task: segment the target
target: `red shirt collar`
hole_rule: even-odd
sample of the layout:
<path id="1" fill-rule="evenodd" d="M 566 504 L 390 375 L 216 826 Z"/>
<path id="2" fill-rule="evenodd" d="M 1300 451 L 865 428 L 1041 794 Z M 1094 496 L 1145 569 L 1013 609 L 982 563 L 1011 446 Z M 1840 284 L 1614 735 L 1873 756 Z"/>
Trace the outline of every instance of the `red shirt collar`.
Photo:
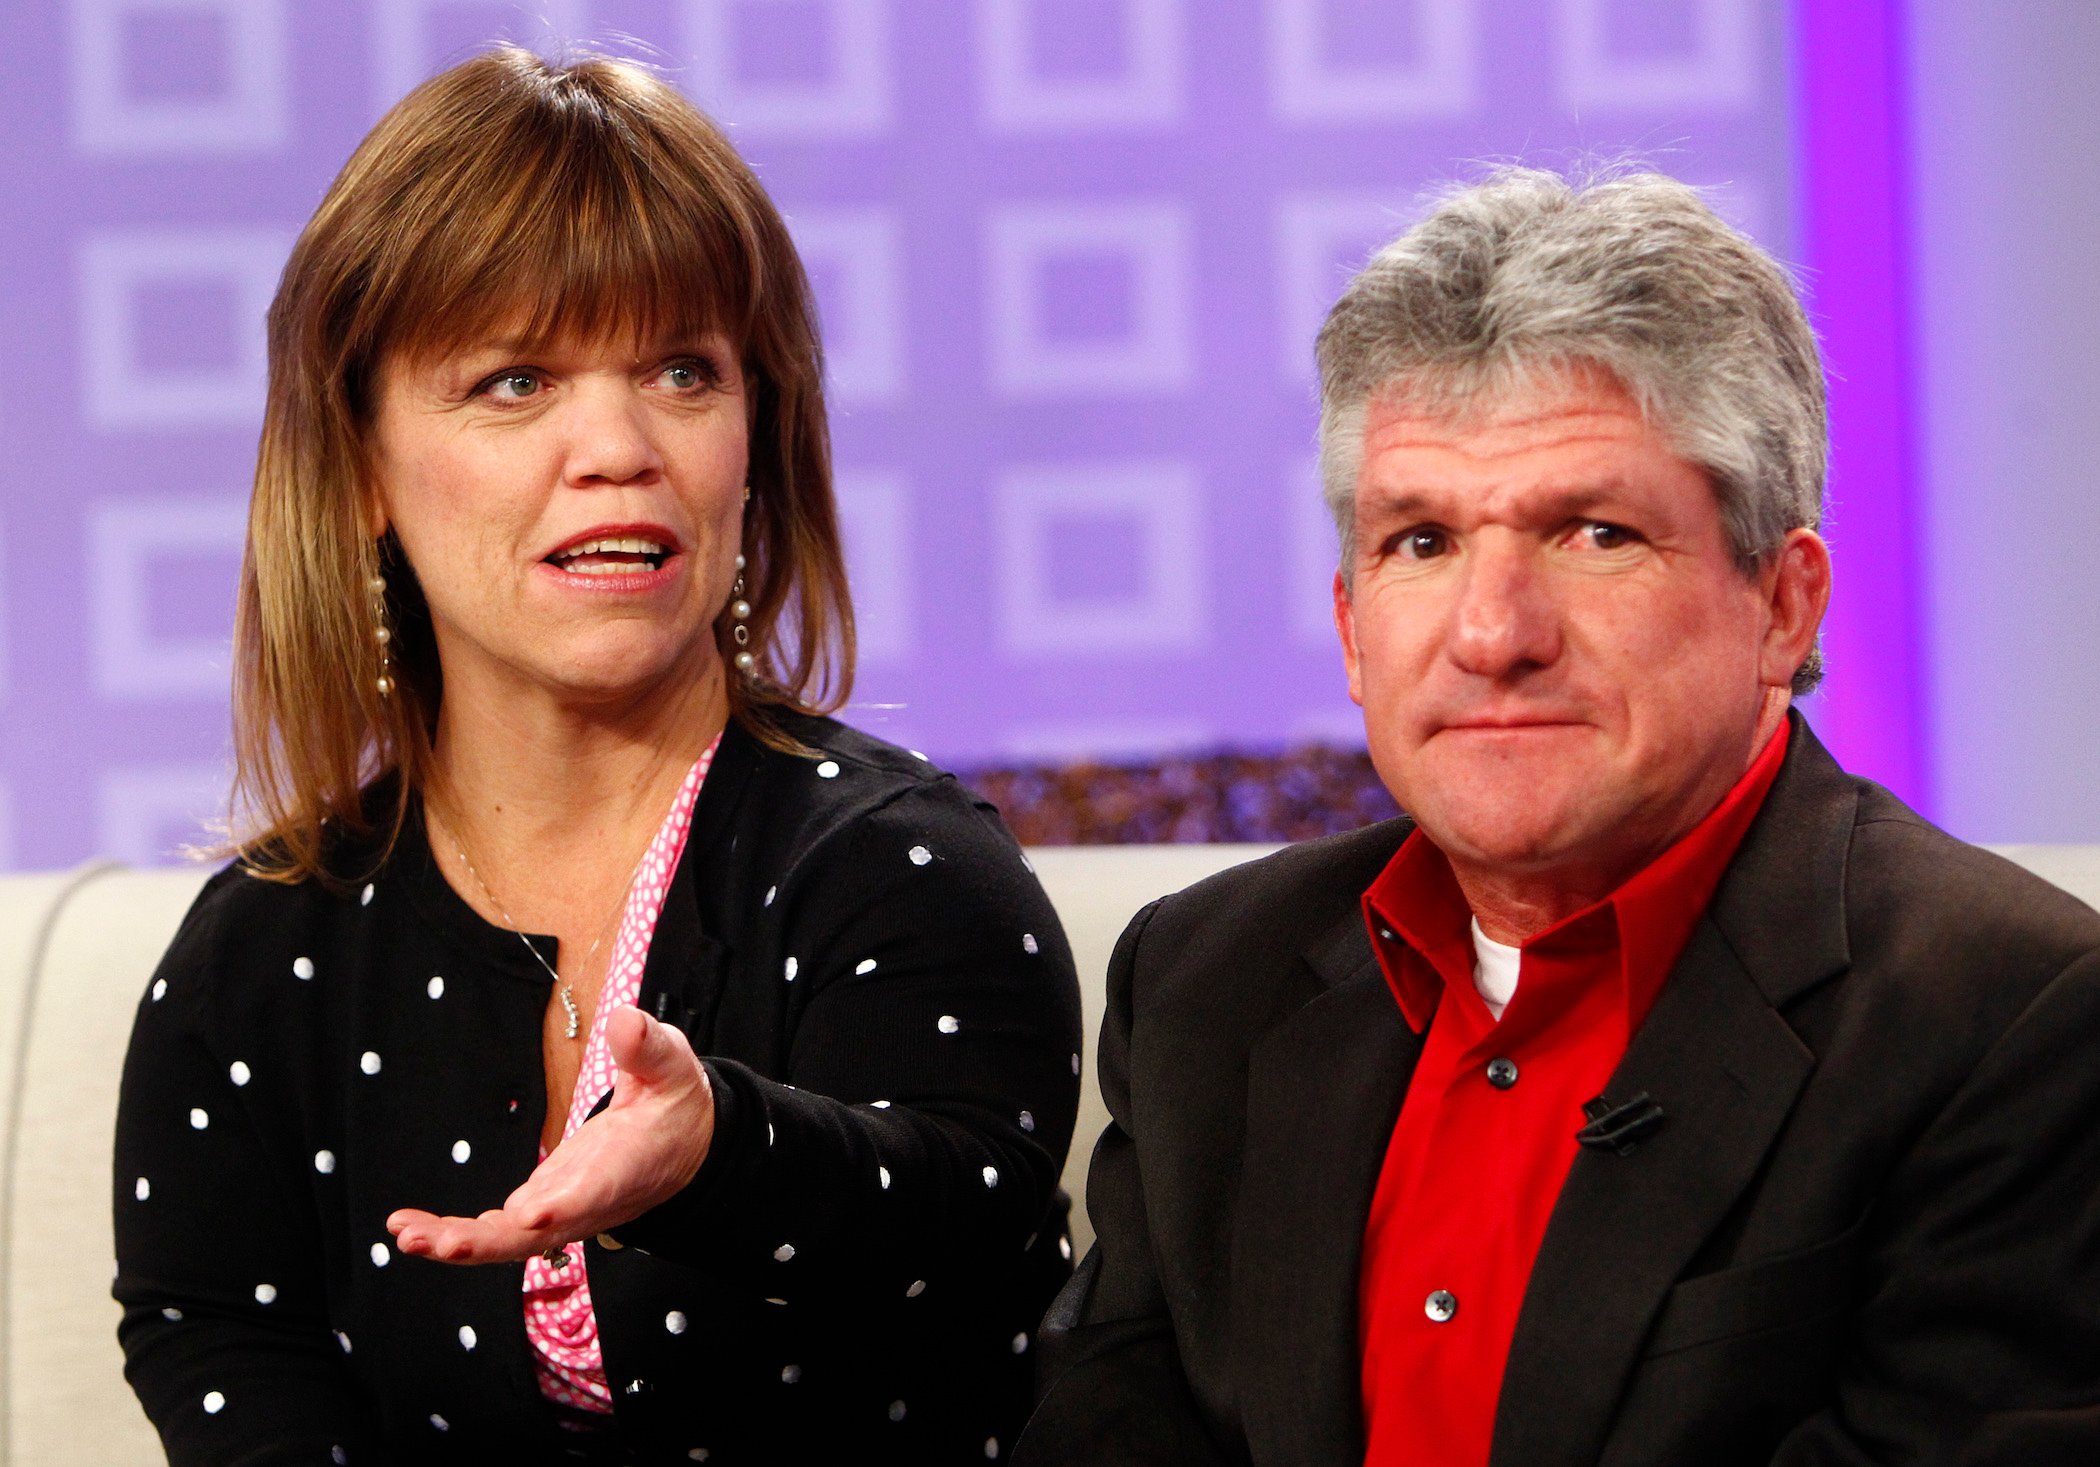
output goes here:
<path id="1" fill-rule="evenodd" d="M 1627 1036 L 1640 1027 L 1784 763 L 1789 727 L 1784 723 L 1720 803 L 1679 840 L 1608 896 L 1532 937 L 1522 949 L 1569 958 L 1592 974 L 1602 968 L 1622 985 Z M 1446 993 L 1486 1010 L 1475 989 L 1470 909 L 1443 853 L 1417 827 L 1363 895 L 1363 908 L 1377 958 L 1410 1027 L 1423 1033 Z M 1504 1016 L 1506 1022 L 1548 1018 L 1558 996 L 1528 984 L 1528 971 Z"/>

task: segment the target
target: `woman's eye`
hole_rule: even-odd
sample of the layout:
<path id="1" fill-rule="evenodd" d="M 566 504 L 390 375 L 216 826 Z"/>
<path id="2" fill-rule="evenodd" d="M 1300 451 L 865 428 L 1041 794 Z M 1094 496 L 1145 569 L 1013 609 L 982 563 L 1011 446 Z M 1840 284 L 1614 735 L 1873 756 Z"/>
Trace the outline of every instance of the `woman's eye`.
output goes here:
<path id="1" fill-rule="evenodd" d="M 502 400 L 517 401 L 539 392 L 542 385 L 539 379 L 532 374 L 523 372 L 507 372 L 492 378 L 484 389 L 492 396 Z"/>
<path id="2" fill-rule="evenodd" d="M 681 392 L 693 392 L 711 386 L 715 380 L 715 374 L 707 362 L 695 359 L 673 363 L 662 370 L 661 379 L 674 390 Z"/>

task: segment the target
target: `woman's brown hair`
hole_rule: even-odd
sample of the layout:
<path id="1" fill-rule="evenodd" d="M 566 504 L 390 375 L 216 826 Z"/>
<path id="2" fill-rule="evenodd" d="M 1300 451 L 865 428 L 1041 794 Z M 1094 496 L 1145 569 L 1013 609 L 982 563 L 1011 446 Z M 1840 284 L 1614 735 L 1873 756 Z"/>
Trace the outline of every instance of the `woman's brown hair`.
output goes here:
<path id="1" fill-rule="evenodd" d="M 295 245 L 269 314 L 269 386 L 235 621 L 233 846 L 253 870 L 284 880 L 331 876 L 323 842 L 378 833 L 386 850 L 430 778 L 442 681 L 426 606 L 397 545 L 371 537 L 369 430 L 381 365 L 455 347 L 500 328 L 534 342 L 724 334 L 742 358 L 750 413 L 750 501 L 744 550 L 754 677 L 729 676 L 731 715 L 771 745 L 793 747 L 771 716 L 778 710 L 832 711 L 846 700 L 853 676 L 853 622 L 833 495 L 815 319 L 806 278 L 781 216 L 724 135 L 664 81 L 632 64 L 594 57 L 559 66 L 516 47 L 488 51 L 425 82 L 389 111 L 351 156 Z M 383 577 L 393 689 L 381 694 L 372 584 Z M 368 808 L 365 786 L 396 773 L 385 809 Z M 726 665 L 735 653 L 726 616 L 715 627 Z"/>

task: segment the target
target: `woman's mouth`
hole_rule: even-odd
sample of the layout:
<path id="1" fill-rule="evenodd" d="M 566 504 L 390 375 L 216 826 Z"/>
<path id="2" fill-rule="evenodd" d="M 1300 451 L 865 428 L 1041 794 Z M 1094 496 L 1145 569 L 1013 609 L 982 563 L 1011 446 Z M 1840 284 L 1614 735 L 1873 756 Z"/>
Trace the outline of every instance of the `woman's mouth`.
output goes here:
<path id="1" fill-rule="evenodd" d="M 657 541 L 641 537 L 621 536 L 586 540 L 566 547 L 546 558 L 546 563 L 567 574 L 593 576 L 610 576 L 659 570 L 671 552 L 667 546 Z"/>

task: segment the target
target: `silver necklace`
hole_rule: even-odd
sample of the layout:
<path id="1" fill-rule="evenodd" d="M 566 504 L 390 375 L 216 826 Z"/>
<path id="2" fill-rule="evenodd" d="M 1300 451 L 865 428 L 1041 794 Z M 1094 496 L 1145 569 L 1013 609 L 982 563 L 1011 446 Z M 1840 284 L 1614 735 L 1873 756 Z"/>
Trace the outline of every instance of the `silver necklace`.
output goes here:
<path id="1" fill-rule="evenodd" d="M 554 982 L 566 1017 L 566 1038 L 577 1039 L 580 1029 L 580 1015 L 570 983 L 561 977 L 494 894 L 469 857 L 462 840 L 455 836 L 460 861 L 488 901 L 501 915 L 505 926 L 515 935 Z M 611 911 L 600 926 L 579 970 L 588 971 L 606 933 L 625 906 L 648 850 L 645 846 Z"/>

